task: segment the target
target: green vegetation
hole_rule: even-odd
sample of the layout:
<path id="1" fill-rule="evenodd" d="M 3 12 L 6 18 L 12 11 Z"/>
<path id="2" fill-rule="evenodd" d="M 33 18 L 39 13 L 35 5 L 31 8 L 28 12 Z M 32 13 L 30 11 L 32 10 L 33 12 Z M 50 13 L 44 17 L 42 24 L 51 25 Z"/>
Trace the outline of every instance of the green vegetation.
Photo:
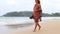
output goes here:
<path id="1" fill-rule="evenodd" d="M 2 16 L 7 17 L 28 17 L 32 16 L 33 11 L 32 13 L 32 11 L 21 11 L 19 12 L 11 12 L 7 13 L 4 15 Z M 60 16 L 60 13 L 54 13 L 50 14 L 46 13 L 42 13 L 42 17 L 56 17 Z"/>

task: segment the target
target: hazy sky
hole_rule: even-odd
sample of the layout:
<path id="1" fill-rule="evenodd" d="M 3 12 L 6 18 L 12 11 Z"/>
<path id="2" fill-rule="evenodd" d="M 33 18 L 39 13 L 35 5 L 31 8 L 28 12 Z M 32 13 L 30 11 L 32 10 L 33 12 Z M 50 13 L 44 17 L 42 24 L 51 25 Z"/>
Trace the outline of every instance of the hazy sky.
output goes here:
<path id="1" fill-rule="evenodd" d="M 35 0 L 0 0 L 0 16 L 8 12 L 19 11 L 33 11 L 34 3 L 35 5 Z M 40 0 L 41 2 L 42 9 L 44 13 L 51 13 L 60 12 L 60 0 Z"/>

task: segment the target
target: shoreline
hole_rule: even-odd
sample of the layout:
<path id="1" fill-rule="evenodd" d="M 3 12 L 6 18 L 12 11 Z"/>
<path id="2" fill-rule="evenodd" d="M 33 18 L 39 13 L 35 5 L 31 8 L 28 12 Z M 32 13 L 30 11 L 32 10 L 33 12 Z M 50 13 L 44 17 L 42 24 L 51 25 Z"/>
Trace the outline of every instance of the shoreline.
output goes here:
<path id="1" fill-rule="evenodd" d="M 33 23 L 26 23 L 22 24 L 14 24 L 2 25 L 0 26 L 0 30 L 5 30 L 3 31 L 8 30 L 6 31 L 10 30 L 12 31 L 15 30 L 20 30 L 18 29 L 23 30 L 21 29 L 29 27 L 33 25 Z"/>
<path id="2" fill-rule="evenodd" d="M 29 27 L 23 31 L 19 30 L 18 31 L 10 32 L 10 34 L 60 34 L 60 19 L 59 21 L 57 20 L 53 21 L 55 20 L 51 21 L 47 20 L 42 23 L 40 23 L 41 27 L 41 30 L 37 30 L 36 32 L 33 32 L 34 25 L 30 27 Z"/>
<path id="3" fill-rule="evenodd" d="M 18 17 L 20 18 L 16 17 L 12 18 L 7 17 L 6 19 L 5 17 L 3 18 L 4 17 L 0 18 L 0 25 L 6 25 L 10 24 L 8 25 L 13 24 L 21 24 L 25 23 L 34 22 L 34 20 L 33 19 L 29 19 L 29 17 L 20 17 L 22 18 Z M 60 17 L 42 17 L 42 22 L 48 20 L 60 20 Z"/>
<path id="4" fill-rule="evenodd" d="M 21 24 L 18 24 L 17 25 L 15 24 L 15 25 L 7 25 L 9 27 L 11 26 L 11 28 L 13 28 L 13 29 L 10 30 L 0 30 L 0 34 L 60 34 L 60 20 L 45 20 L 45 21 L 40 22 L 40 25 L 41 25 L 41 30 L 38 30 L 38 27 L 36 32 L 33 32 L 34 24 L 30 25 L 30 26 L 28 26 L 29 24 L 27 24 L 27 25 L 25 24 L 26 26 L 22 28 L 21 29 L 19 28 Z M 17 26 L 19 26 L 17 27 Z M 16 27 L 16 28 L 15 27 Z M 14 28 L 15 28 L 15 29 Z M 18 29 L 17 29 L 18 28 Z"/>

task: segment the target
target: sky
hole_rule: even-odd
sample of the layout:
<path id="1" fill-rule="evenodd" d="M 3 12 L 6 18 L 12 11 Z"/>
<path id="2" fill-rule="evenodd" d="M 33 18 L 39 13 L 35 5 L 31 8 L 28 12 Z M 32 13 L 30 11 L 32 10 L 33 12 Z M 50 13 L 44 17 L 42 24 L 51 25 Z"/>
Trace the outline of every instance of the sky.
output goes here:
<path id="1" fill-rule="evenodd" d="M 5 14 L 9 12 L 11 12 L 18 11 L 16 12 L 23 11 L 33 11 L 34 3 L 35 5 L 35 0 L 0 0 L 0 16 Z M 49 13 L 49 14 L 58 12 L 59 14 L 60 12 L 60 0 L 39 0 L 41 1 L 41 5 L 43 13 Z"/>

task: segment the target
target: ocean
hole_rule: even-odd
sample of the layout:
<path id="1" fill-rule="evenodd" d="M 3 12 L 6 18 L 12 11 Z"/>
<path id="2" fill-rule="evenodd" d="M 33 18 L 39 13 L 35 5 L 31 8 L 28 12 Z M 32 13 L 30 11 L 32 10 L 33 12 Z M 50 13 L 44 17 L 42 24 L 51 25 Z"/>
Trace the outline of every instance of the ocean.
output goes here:
<path id="1" fill-rule="evenodd" d="M 6 26 L 4 25 L 9 25 L 13 24 L 11 25 L 15 24 L 19 24 L 29 23 L 33 23 L 35 21 L 33 19 L 29 19 L 29 17 L 0 17 L 0 30 L 6 30 L 4 31 L 11 30 L 23 29 L 21 28 L 23 26 L 20 25 L 10 26 Z M 42 22 L 44 22 L 46 20 L 60 20 L 60 17 L 42 17 Z M 27 25 L 28 27 L 29 24 Z M 26 25 L 25 25 L 25 26 L 26 26 Z M 20 26 L 21 26 L 21 27 L 20 27 Z"/>
<path id="2" fill-rule="evenodd" d="M 29 19 L 29 17 L 0 17 L 0 25 L 4 25 L 13 24 L 21 24 L 29 22 L 34 22 L 34 20 L 33 19 Z M 56 20 L 54 19 L 59 20 L 60 20 L 60 17 L 42 17 L 42 21 L 49 20 Z"/>

